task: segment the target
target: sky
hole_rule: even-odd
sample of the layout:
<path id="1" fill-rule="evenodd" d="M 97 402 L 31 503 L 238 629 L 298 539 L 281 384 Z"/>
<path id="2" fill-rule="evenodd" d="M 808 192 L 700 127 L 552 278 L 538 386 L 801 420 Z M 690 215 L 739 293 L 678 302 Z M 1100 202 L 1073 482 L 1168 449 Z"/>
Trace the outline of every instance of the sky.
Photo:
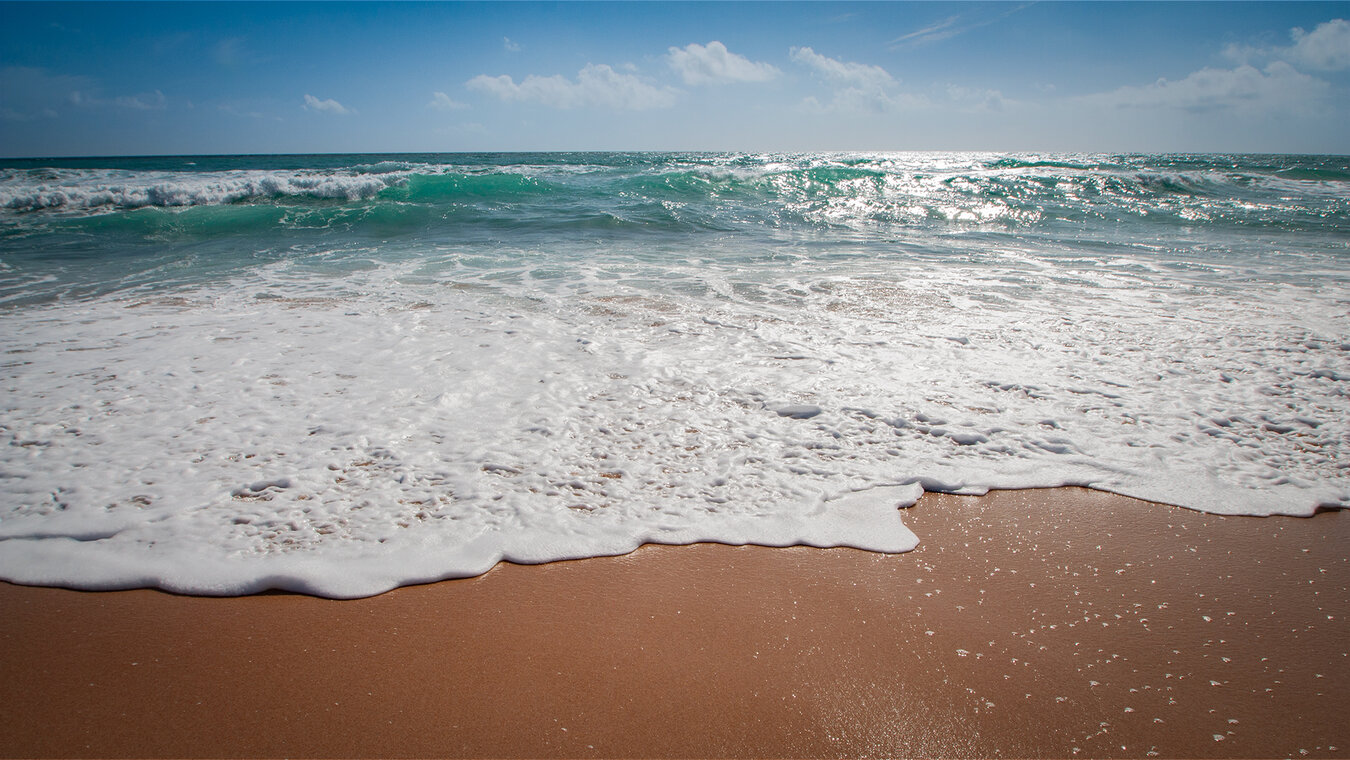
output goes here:
<path id="1" fill-rule="evenodd" d="M 0 157 L 218 154 L 560 150 L 825 150 L 1162 151 L 1350 154 L 1350 2 L 1081 2 L 426 3 L 0 2 Z"/>

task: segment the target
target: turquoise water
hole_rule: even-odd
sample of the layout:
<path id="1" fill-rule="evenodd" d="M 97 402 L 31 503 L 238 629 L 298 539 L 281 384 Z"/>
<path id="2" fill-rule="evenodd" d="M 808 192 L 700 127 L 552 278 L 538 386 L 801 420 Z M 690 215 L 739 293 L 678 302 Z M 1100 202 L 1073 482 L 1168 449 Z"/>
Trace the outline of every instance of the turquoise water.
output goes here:
<path id="1" fill-rule="evenodd" d="M 0 292 L 7 301 L 105 294 L 119 289 L 189 285 L 276 261 L 339 271 L 411 256 L 433 266 L 447 255 L 474 257 L 480 266 L 519 269 L 520 257 L 619 263 L 695 255 L 729 267 L 796 257 L 978 257 L 986 246 L 1011 245 L 1042 255 L 1139 254 L 1182 269 L 1207 262 L 1342 257 L 1350 240 L 1350 162 L 1343 157 L 1144 155 L 1009 156 L 960 154 L 814 155 L 588 153 L 211 157 L 6 161 L 0 167 L 0 251 L 5 266 Z"/>
<path id="2" fill-rule="evenodd" d="M 274 587 L 353 597 L 408 583 L 480 573 L 502 558 L 526 562 L 620 553 L 646 542 L 800 543 L 903 552 L 919 542 L 896 509 L 924 492 L 1078 485 L 1224 514 L 1304 514 L 1350 505 L 1350 158 L 1321 156 L 1144 155 L 590 153 L 201 157 L 0 161 L 0 578 L 92 588 L 156 586 L 193 593 L 236 594 Z"/>

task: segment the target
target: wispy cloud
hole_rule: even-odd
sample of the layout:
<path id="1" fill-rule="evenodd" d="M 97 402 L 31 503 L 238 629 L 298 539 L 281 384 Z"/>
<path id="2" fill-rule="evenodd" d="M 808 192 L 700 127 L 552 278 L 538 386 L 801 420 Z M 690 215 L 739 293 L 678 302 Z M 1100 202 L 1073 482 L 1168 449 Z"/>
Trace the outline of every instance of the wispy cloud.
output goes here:
<path id="1" fill-rule="evenodd" d="M 503 37 L 503 46 L 506 51 L 512 53 L 521 51 L 521 46 L 517 43 L 513 41 L 508 37 Z"/>
<path id="2" fill-rule="evenodd" d="M 760 82 L 772 79 L 782 73 L 769 63 L 754 62 L 740 55 L 730 52 L 721 41 L 712 41 L 705 46 L 693 43 L 683 48 L 670 47 L 667 56 L 668 65 L 680 75 L 684 82 L 689 85 L 720 84 L 740 82 Z"/>
<path id="3" fill-rule="evenodd" d="M 356 110 L 346 107 L 334 99 L 320 99 L 310 94 L 305 94 L 303 107 L 307 110 L 323 113 L 344 114 L 342 115 L 354 114 Z"/>
<path id="4" fill-rule="evenodd" d="M 41 118 L 55 118 L 72 108 L 83 109 L 117 108 L 145 111 L 165 110 L 169 99 L 159 90 L 127 95 L 107 95 L 95 80 L 89 77 L 49 73 L 46 69 L 26 67 L 7 67 L 0 70 L 0 117 L 10 121 L 29 121 Z"/>
<path id="5" fill-rule="evenodd" d="M 906 47 L 943 41 L 999 21 L 1028 7 L 1035 3 L 1027 2 L 1008 7 L 1004 12 L 983 16 L 973 17 L 969 14 L 957 14 L 932 23 L 927 26 L 900 36 L 887 43 L 889 47 Z"/>
<path id="6" fill-rule="evenodd" d="M 223 66 L 234 66 L 242 62 L 248 55 L 244 38 L 240 37 L 234 37 L 221 40 L 212 48 L 212 57 L 219 64 Z"/>
<path id="7" fill-rule="evenodd" d="M 150 45 L 150 49 L 155 56 L 167 55 L 194 48 L 194 34 L 183 31 L 179 31 L 162 35 L 155 39 Z"/>
<path id="8" fill-rule="evenodd" d="M 117 96 L 109 98 L 98 95 L 96 91 L 75 90 L 69 93 L 68 101 L 71 105 L 79 107 L 105 107 L 109 106 L 137 110 L 164 110 L 167 106 L 167 99 L 161 91 L 157 90 L 147 93 Z"/>
<path id="9" fill-rule="evenodd" d="M 435 91 L 432 98 L 428 103 L 427 106 L 436 110 L 447 111 L 469 109 L 468 105 L 451 99 L 445 92 Z"/>
<path id="10" fill-rule="evenodd" d="M 490 94 L 505 101 L 536 102 L 552 107 L 564 109 L 598 106 L 622 110 L 641 110 L 672 107 L 675 103 L 676 91 L 668 87 L 657 87 L 635 74 L 618 73 L 609 65 L 586 64 L 574 81 L 560 75 L 547 76 L 529 75 L 518 83 L 509 75 L 490 76 L 480 75 L 469 80 L 466 84 L 469 88 Z"/>
<path id="11" fill-rule="evenodd" d="M 991 89 L 966 87 L 957 85 L 947 85 L 944 92 L 946 103 L 963 112 L 1000 112 L 1010 105 L 1015 105 L 1014 101 L 1007 100 L 1000 91 Z"/>
<path id="12" fill-rule="evenodd" d="M 0 67 L 0 117 L 8 121 L 29 121 L 39 119 L 57 118 L 60 110 L 70 106 L 72 94 L 90 91 L 94 86 L 93 80 L 87 77 L 52 73 L 45 69 L 30 67 Z"/>
<path id="13" fill-rule="evenodd" d="M 111 102 L 114 106 L 139 110 L 164 110 L 167 106 L 167 99 L 161 91 L 157 90 L 149 93 L 144 93 L 132 96 L 120 96 L 113 98 Z"/>
<path id="14" fill-rule="evenodd" d="M 918 44 L 943 40 L 957 35 L 971 27 L 957 27 L 958 22 L 962 19 L 959 15 L 949 17 L 923 28 L 896 38 L 888 43 L 889 45 L 910 44 Z"/>
<path id="15" fill-rule="evenodd" d="M 267 114 L 254 110 L 246 110 L 246 107 L 233 103 L 217 104 L 217 110 L 223 113 L 240 118 L 263 119 L 268 119 L 280 122 L 284 121 L 281 117 Z"/>
<path id="16" fill-rule="evenodd" d="M 50 108 L 43 108 L 36 111 L 20 111 L 7 106 L 0 106 L 0 120 L 8 121 L 21 122 L 32 121 L 40 119 L 53 119 L 59 116 L 58 112 L 54 109 Z"/>

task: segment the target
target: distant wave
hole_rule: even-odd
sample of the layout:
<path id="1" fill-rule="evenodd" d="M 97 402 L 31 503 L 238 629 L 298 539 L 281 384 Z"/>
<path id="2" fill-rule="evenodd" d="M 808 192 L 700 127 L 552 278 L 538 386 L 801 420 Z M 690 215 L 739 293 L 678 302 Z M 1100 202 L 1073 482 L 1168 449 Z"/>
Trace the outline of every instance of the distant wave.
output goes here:
<path id="1" fill-rule="evenodd" d="M 364 158 L 340 167 L 213 170 L 136 170 L 136 160 L 123 160 L 114 168 L 0 168 L 0 217 L 21 228 L 31 216 L 38 220 L 112 214 L 148 208 L 180 210 L 198 206 L 269 205 L 318 211 L 336 206 L 367 212 L 371 222 L 454 224 L 494 223 L 498 211 L 509 208 L 516 225 L 571 228 L 616 220 L 621 228 L 723 230 L 786 225 L 837 229 L 869 225 L 974 224 L 1022 227 L 1059 222 L 1077 224 L 1148 217 L 1185 223 L 1204 221 L 1263 226 L 1315 225 L 1350 212 L 1350 165 L 1327 158 L 1212 156 L 1014 156 L 951 154 L 802 155 L 570 154 L 562 158 L 541 155 L 522 162 L 507 155 L 473 164 L 451 155 L 435 161 Z M 407 213 L 407 206 L 421 206 L 427 213 Z"/>
<path id="2" fill-rule="evenodd" d="M 65 211 L 92 210 L 109 211 L 147 207 L 176 207 L 229 204 L 252 200 L 282 197 L 302 197 L 351 201 L 367 199 L 405 180 L 402 174 L 335 174 L 302 172 L 256 171 L 216 174 L 200 173 L 134 173 L 73 170 L 58 173 L 46 172 L 30 178 L 26 172 L 6 172 L 0 176 L 0 206 L 16 211 L 61 210 Z"/>

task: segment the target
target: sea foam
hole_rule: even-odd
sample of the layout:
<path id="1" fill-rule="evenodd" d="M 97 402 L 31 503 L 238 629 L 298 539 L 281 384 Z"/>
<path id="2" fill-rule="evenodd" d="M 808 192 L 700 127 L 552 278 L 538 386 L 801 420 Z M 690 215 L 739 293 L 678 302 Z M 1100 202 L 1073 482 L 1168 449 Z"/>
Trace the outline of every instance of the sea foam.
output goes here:
<path id="1" fill-rule="evenodd" d="M 388 270 L 341 283 L 354 297 L 245 282 L 165 303 L 105 299 L 4 314 L 5 422 L 0 475 L 8 509 L 0 527 L 0 575 L 14 581 L 105 588 L 150 585 L 191 593 L 234 594 L 278 587 L 337 597 L 374 594 L 400 584 L 481 573 L 500 559 L 531 562 L 626 552 L 645 542 L 803 543 L 901 552 L 916 542 L 897 512 L 926 489 L 961 492 L 1075 484 L 1226 514 L 1303 514 L 1349 502 L 1343 446 L 1350 435 L 1349 363 L 1339 320 L 1291 316 L 1289 305 L 1320 298 L 1312 289 L 1284 288 L 1249 299 L 1192 288 L 1149 288 L 1127 277 L 1084 291 L 1044 273 L 1036 296 L 1003 290 L 993 270 L 742 283 L 740 299 L 681 297 L 623 286 L 552 295 L 509 289 L 412 287 Z"/>

